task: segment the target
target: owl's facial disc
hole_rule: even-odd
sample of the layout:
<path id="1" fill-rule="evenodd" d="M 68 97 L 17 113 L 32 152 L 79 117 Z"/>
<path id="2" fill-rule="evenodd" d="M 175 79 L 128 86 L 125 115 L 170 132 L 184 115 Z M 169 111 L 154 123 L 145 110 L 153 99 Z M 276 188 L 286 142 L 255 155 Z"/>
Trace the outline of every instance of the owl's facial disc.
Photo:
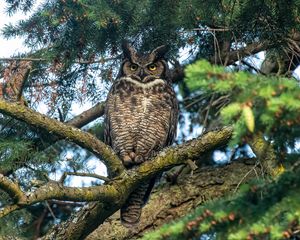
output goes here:
<path id="1" fill-rule="evenodd" d="M 126 61 L 123 65 L 123 73 L 125 76 L 129 76 L 137 80 L 138 81 L 146 83 L 154 80 L 158 78 L 163 78 L 164 76 L 165 67 L 163 63 L 160 61 L 153 61 L 153 62 L 146 59 L 141 58 L 141 61 L 136 61 L 138 62 L 132 61 Z"/>

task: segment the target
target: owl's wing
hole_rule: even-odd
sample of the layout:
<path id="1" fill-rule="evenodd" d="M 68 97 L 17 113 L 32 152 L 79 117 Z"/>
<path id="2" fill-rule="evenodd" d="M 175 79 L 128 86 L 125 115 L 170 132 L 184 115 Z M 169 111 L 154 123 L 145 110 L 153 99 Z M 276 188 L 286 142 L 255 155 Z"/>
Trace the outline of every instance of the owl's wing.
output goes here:
<path id="1" fill-rule="evenodd" d="M 111 98 L 111 91 L 110 91 L 107 96 L 105 111 L 104 128 L 104 143 L 110 146 L 112 146 L 112 142 L 111 135 L 110 136 L 111 130 L 110 117 L 108 104 L 109 104 L 108 102 L 113 100 L 115 98 Z"/>
<path id="2" fill-rule="evenodd" d="M 170 113 L 169 126 L 169 130 L 167 134 L 166 142 L 166 146 L 171 146 L 174 141 L 176 137 L 177 130 L 178 116 L 179 112 L 178 101 L 177 101 L 175 92 L 174 92 L 172 88 L 173 95 L 171 99 L 172 108 Z"/>

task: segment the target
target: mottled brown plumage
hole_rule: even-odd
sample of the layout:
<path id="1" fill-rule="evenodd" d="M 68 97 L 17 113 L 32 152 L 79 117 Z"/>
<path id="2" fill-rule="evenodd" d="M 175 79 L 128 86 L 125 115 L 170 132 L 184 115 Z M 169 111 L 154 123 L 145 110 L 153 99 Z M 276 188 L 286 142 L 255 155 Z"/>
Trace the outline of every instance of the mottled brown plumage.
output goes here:
<path id="1" fill-rule="evenodd" d="M 178 105 L 175 93 L 168 78 L 168 66 L 164 58 L 167 49 L 164 46 L 158 47 L 149 54 L 141 56 L 136 53 L 135 50 L 127 45 L 123 45 L 124 57 L 119 74 L 108 95 L 106 105 L 105 134 L 105 142 L 111 146 L 123 162 L 126 168 L 130 168 L 147 160 L 148 160 L 165 147 L 171 145 L 175 137 L 178 118 Z M 141 213 L 141 209 L 147 200 L 155 181 L 155 178 L 147 182 L 143 183 L 136 189 L 131 194 L 125 204 L 121 209 L 121 219 L 123 224 L 127 226 L 131 226 L 138 223 Z"/>

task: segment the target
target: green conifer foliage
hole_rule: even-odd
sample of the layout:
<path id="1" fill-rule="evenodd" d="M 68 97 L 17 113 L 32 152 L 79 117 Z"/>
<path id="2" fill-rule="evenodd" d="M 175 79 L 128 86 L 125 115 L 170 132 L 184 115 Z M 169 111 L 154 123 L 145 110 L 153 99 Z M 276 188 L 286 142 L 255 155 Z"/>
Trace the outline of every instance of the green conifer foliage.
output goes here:
<path id="1" fill-rule="evenodd" d="M 247 133 L 259 132 L 263 132 L 267 138 L 274 142 L 274 146 L 279 149 L 294 148 L 300 134 L 300 100 L 299 96 L 300 90 L 299 84 L 297 80 L 289 78 L 264 76 L 262 75 L 255 75 L 243 72 L 233 72 L 227 71 L 222 67 L 217 67 L 212 65 L 206 61 L 200 61 L 190 65 L 186 69 L 186 84 L 190 91 L 209 94 L 216 94 L 225 95 L 231 101 L 226 105 L 224 105 L 220 113 L 224 124 L 234 124 L 235 136 L 232 140 L 233 145 L 241 142 L 242 138 L 247 136 Z"/>

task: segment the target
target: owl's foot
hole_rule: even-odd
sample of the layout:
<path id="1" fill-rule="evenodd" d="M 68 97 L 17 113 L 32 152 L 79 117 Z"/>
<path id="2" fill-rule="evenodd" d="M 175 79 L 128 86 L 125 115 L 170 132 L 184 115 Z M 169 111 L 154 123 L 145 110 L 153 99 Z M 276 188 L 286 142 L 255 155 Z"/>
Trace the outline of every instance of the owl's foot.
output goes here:
<path id="1" fill-rule="evenodd" d="M 130 152 L 129 155 L 132 160 L 135 159 L 136 155 L 134 152 Z"/>
<path id="2" fill-rule="evenodd" d="M 123 163 L 125 167 L 129 167 L 133 165 L 134 162 L 129 155 L 127 155 L 123 157 Z"/>
<path id="3" fill-rule="evenodd" d="M 125 167 L 132 167 L 133 165 L 137 165 L 143 163 L 145 161 L 144 157 L 140 156 L 142 155 L 137 155 L 133 152 L 128 153 L 130 154 L 124 156 L 123 159 L 123 163 Z"/>
<path id="4" fill-rule="evenodd" d="M 135 157 L 136 159 L 136 154 L 134 152 L 130 152 L 129 154 L 124 156 L 123 159 L 123 163 L 125 167 L 131 167 L 131 166 L 136 164 Z"/>

